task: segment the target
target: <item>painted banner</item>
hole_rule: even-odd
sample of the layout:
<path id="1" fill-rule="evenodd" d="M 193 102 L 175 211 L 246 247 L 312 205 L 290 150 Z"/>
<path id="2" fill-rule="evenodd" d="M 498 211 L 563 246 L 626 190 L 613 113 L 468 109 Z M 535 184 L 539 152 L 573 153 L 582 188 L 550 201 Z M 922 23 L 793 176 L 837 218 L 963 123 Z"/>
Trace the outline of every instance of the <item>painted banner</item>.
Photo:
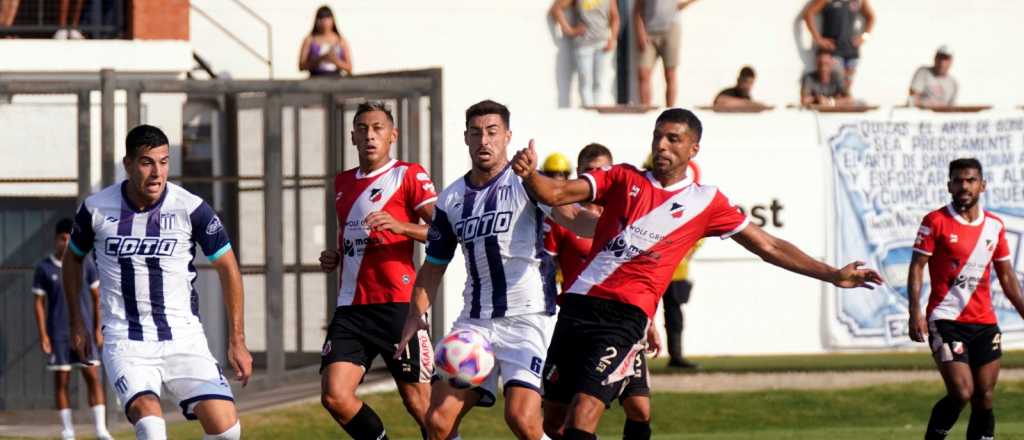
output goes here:
<path id="1" fill-rule="evenodd" d="M 951 202 L 947 187 L 949 162 L 955 158 L 974 157 L 981 161 L 987 186 L 981 200 L 982 207 L 1004 219 L 1013 263 L 1019 279 L 1024 279 L 1024 158 L 1024 118 L 1019 113 L 1010 115 L 957 115 L 925 114 L 909 120 L 873 120 L 823 116 L 820 121 L 822 140 L 830 150 L 835 211 L 834 248 L 835 264 L 860 260 L 879 270 L 887 282 L 879 289 L 835 289 L 827 309 L 833 314 L 827 318 L 831 345 L 836 348 L 871 347 L 896 347 L 910 345 L 907 326 L 908 316 L 907 274 L 914 240 L 921 221 L 927 213 Z M 1005 297 L 993 270 L 991 281 L 994 307 L 1006 341 L 1024 340 L 1024 321 Z M 923 311 L 930 287 L 926 269 L 921 301 Z"/>

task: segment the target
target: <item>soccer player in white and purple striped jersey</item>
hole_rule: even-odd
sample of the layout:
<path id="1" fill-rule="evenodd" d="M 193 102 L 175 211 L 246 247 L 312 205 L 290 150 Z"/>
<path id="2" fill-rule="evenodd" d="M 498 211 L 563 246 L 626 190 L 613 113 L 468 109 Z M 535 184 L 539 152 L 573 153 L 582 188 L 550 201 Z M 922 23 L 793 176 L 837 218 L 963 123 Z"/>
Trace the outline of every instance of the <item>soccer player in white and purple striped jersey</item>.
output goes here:
<path id="1" fill-rule="evenodd" d="M 173 394 L 187 419 L 199 419 L 208 439 L 239 439 L 241 430 L 231 390 L 210 350 L 199 318 L 198 293 L 192 284 L 198 275 L 192 263 L 199 245 L 212 263 L 220 279 L 229 322 L 228 360 L 244 385 L 251 374 L 252 360 L 244 339 L 242 284 L 238 265 L 227 234 L 217 215 L 205 201 L 168 181 L 169 147 L 166 135 L 158 128 L 144 124 L 131 130 L 126 137 L 126 154 L 122 162 L 128 178 L 87 198 L 76 213 L 69 245 L 63 259 L 63 285 L 69 303 L 77 303 L 84 255 L 93 250 L 100 279 L 103 338 L 103 366 L 139 439 L 166 439 L 166 429 L 159 401 L 162 386 Z M 81 313 L 75 308 L 69 308 L 72 347 L 83 360 L 89 356 Z"/>

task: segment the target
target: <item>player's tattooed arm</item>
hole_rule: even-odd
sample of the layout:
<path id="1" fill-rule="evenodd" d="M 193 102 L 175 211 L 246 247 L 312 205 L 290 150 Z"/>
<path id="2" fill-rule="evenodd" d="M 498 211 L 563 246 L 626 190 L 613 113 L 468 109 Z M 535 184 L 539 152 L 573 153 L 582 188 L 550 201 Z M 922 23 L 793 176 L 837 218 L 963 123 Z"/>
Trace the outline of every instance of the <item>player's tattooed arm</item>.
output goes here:
<path id="1" fill-rule="evenodd" d="M 585 201 L 591 199 L 591 188 L 590 183 L 583 179 L 563 180 L 557 180 L 549 178 L 536 171 L 536 167 L 538 162 L 533 140 L 531 138 L 528 148 L 518 151 L 512 159 L 513 171 L 523 179 L 524 186 L 538 202 L 551 206 L 560 206 Z"/>
<path id="2" fill-rule="evenodd" d="M 399 344 L 395 352 L 396 360 L 404 352 L 410 341 L 419 330 L 425 330 L 430 328 L 423 318 L 436 296 L 440 282 L 447 268 L 447 264 L 436 264 L 429 261 L 424 261 L 416 275 L 416 283 L 414 287 L 408 313 Z"/>
<path id="3" fill-rule="evenodd" d="M 83 275 L 83 257 L 80 257 L 73 252 L 64 252 L 62 263 L 62 284 L 67 304 L 80 304 L 80 298 Z M 69 323 L 71 338 L 71 349 L 82 359 L 90 359 L 91 348 L 87 338 L 87 331 L 85 327 L 80 307 L 68 307 Z"/>
<path id="4" fill-rule="evenodd" d="M 731 237 L 748 250 L 770 263 L 796 273 L 828 282 L 842 288 L 853 288 L 857 287 L 872 289 L 872 284 L 881 284 L 882 280 L 879 274 L 874 270 L 861 267 L 865 263 L 858 261 L 852 262 L 843 267 L 838 269 L 811 257 L 795 246 L 787 241 L 771 235 L 756 225 L 751 224 Z"/>
<path id="5" fill-rule="evenodd" d="M 923 274 L 930 257 L 925 254 L 914 252 L 910 263 L 907 283 L 908 289 L 908 330 L 911 340 L 918 342 L 924 342 L 928 335 L 928 327 L 920 308 L 921 291 L 923 283 Z"/>
<path id="6" fill-rule="evenodd" d="M 1021 292 L 1021 281 L 1018 277 L 1010 261 L 1009 260 L 993 261 L 994 268 L 1001 286 L 1005 295 L 1020 315 L 1024 318 L 1024 299 Z"/>
<path id="7" fill-rule="evenodd" d="M 212 263 L 218 274 L 222 289 L 228 320 L 228 361 L 235 373 L 235 379 L 246 385 L 252 373 L 253 359 L 246 345 L 244 327 L 244 309 L 243 286 L 240 271 L 233 250 L 229 250 Z"/>

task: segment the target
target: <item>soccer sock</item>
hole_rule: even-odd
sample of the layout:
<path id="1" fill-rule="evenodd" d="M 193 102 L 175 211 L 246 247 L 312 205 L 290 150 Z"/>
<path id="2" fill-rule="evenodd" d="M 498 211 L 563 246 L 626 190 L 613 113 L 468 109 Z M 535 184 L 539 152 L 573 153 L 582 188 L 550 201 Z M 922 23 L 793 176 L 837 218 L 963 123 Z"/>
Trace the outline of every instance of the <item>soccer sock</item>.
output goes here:
<path id="1" fill-rule="evenodd" d="M 966 440 L 990 440 L 994 438 L 994 428 L 995 422 L 993 409 L 972 409 L 966 436 Z"/>
<path id="2" fill-rule="evenodd" d="M 156 416 L 148 416 L 140 418 L 134 425 L 137 440 L 167 440 L 165 420 L 160 417 Z"/>
<path id="3" fill-rule="evenodd" d="M 241 432 L 240 421 L 236 421 L 234 425 L 225 431 L 219 434 L 214 435 L 208 434 L 204 434 L 203 440 L 239 440 L 241 437 Z"/>
<path id="4" fill-rule="evenodd" d="M 59 409 L 59 414 L 63 428 L 63 432 L 64 436 L 70 435 L 73 436 L 74 430 L 74 426 L 72 420 L 72 410 L 69 408 Z"/>
<path id="5" fill-rule="evenodd" d="M 95 406 L 91 407 L 94 419 L 95 430 L 97 434 L 107 434 L 107 430 L 105 420 L 105 405 L 100 404 Z"/>
<path id="6" fill-rule="evenodd" d="M 575 428 L 565 428 L 563 436 L 563 440 L 596 440 L 597 436 L 593 433 L 589 433 Z"/>
<path id="7" fill-rule="evenodd" d="M 959 402 L 947 395 L 938 401 L 933 408 L 926 431 L 925 440 L 939 440 L 944 439 L 958 419 L 962 407 Z"/>
<path id="8" fill-rule="evenodd" d="M 623 440 L 649 440 L 651 437 L 651 430 L 649 422 L 645 422 L 630 420 L 627 419 L 624 425 L 623 434 Z"/>
<path id="9" fill-rule="evenodd" d="M 343 425 L 343 429 L 355 440 L 388 440 L 382 421 L 376 413 L 364 402 L 361 408 L 356 414 L 348 423 Z"/>

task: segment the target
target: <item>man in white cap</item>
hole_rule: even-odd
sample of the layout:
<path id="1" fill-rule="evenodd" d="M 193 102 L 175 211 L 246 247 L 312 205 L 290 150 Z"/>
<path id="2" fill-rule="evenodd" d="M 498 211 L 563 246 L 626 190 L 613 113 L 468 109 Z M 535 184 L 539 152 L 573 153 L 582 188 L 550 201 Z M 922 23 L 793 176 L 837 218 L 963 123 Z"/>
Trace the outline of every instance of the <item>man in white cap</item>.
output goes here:
<path id="1" fill-rule="evenodd" d="M 934 58 L 934 64 L 930 66 L 922 66 L 914 74 L 910 87 L 909 93 L 911 105 L 922 107 L 949 106 L 955 105 L 958 89 L 958 83 L 949 73 L 952 62 L 953 53 L 949 46 L 943 45 L 937 49 Z"/>

